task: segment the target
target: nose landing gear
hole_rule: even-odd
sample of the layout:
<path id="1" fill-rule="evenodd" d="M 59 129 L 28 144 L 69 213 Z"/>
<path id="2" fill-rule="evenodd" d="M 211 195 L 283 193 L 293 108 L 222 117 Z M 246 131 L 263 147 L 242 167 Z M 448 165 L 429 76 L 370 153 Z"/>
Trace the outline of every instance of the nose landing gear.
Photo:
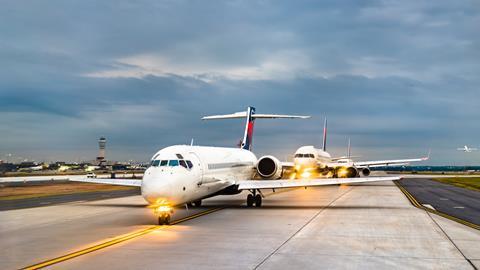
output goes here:
<path id="1" fill-rule="evenodd" d="M 258 190 L 252 190 L 251 192 L 253 193 L 249 194 L 248 193 L 247 200 L 247 207 L 251 207 L 255 204 L 256 207 L 261 207 L 262 203 L 262 195 L 260 194 L 256 194 L 256 191 Z"/>
<path id="2" fill-rule="evenodd" d="M 154 208 L 154 213 L 158 218 L 158 225 L 166 225 L 170 224 L 171 215 L 173 212 L 173 208 L 169 206 L 165 205 L 163 206 L 161 206 Z"/>

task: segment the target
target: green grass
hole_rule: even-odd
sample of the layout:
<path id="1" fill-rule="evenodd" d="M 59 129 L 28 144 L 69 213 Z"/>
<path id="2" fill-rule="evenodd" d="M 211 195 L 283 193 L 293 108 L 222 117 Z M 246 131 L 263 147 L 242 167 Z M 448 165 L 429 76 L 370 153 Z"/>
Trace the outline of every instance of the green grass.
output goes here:
<path id="1" fill-rule="evenodd" d="M 453 177 L 449 178 L 433 178 L 433 180 L 444 183 L 468 189 L 478 191 L 480 191 L 480 177 Z"/>

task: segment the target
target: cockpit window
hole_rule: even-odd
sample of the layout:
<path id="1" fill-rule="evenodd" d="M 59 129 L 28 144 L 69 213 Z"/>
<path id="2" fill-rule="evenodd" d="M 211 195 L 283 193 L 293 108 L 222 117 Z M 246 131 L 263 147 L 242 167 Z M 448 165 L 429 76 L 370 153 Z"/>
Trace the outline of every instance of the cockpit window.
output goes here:
<path id="1" fill-rule="evenodd" d="M 160 161 L 161 160 L 155 160 L 153 161 L 152 162 L 152 166 L 157 167 L 159 165 Z"/>
<path id="2" fill-rule="evenodd" d="M 314 154 L 309 154 L 310 159 L 311 158 L 314 158 L 315 157 Z"/>
<path id="3" fill-rule="evenodd" d="M 168 166 L 178 166 L 179 165 L 179 161 L 177 160 L 169 160 Z"/>
<path id="4" fill-rule="evenodd" d="M 167 166 L 168 162 L 168 160 L 161 160 L 160 165 L 161 166 Z"/>
<path id="5" fill-rule="evenodd" d="M 192 168 L 193 166 L 192 162 L 190 160 L 186 160 L 186 162 L 189 168 Z"/>
<path id="6" fill-rule="evenodd" d="M 188 169 L 187 165 L 185 161 L 186 160 L 179 160 L 179 162 L 180 166 L 181 166 Z"/>

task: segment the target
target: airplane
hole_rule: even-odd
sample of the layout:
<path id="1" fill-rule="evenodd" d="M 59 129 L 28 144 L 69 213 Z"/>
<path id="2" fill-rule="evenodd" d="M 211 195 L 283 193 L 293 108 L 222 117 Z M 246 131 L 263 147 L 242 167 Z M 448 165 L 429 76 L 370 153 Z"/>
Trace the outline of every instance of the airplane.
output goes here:
<path id="1" fill-rule="evenodd" d="M 323 133 L 323 141 L 322 148 L 318 149 L 313 146 L 303 146 L 297 149 L 294 155 L 294 162 L 284 162 L 282 165 L 286 168 L 293 168 L 293 172 L 290 177 L 291 179 L 300 178 L 307 178 L 318 175 L 325 177 L 341 178 L 345 178 L 365 176 L 365 177 L 370 175 L 370 168 L 386 166 L 397 166 L 406 165 L 412 162 L 416 162 L 428 160 L 430 152 L 427 157 L 407 159 L 367 161 L 353 161 L 350 148 L 350 140 L 348 148 L 347 156 L 337 157 L 333 157 L 326 151 L 327 137 L 327 119 L 325 118 Z"/>
<path id="2" fill-rule="evenodd" d="M 470 148 L 466 145 L 462 148 L 457 148 L 457 150 L 467 152 L 469 153 L 473 151 L 477 151 L 479 149 L 475 148 Z"/>
<path id="3" fill-rule="evenodd" d="M 401 177 L 388 177 L 313 179 L 294 180 L 286 179 L 281 179 L 277 173 L 267 175 L 266 171 L 270 171 L 274 165 L 269 161 L 274 156 L 261 157 L 259 160 L 251 150 L 252 144 L 254 121 L 258 119 L 288 118 L 293 119 L 298 118 L 302 119 L 309 118 L 309 116 L 264 114 L 256 114 L 254 107 L 247 107 L 246 111 L 225 115 L 205 116 L 203 120 L 246 118 L 245 131 L 240 147 L 236 148 L 188 145 L 174 145 L 159 150 L 151 159 L 150 165 L 145 172 L 142 180 L 130 179 L 112 179 L 92 178 L 70 179 L 74 181 L 131 186 L 140 187 L 142 195 L 158 218 L 158 225 L 169 224 L 174 207 L 192 204 L 199 207 L 203 199 L 219 195 L 235 195 L 248 190 L 246 201 L 247 207 L 261 207 L 263 195 L 262 190 L 269 189 L 273 190 L 282 188 L 305 187 L 379 181 L 399 180 Z M 255 175 L 260 175 L 261 180 L 255 180 Z"/>

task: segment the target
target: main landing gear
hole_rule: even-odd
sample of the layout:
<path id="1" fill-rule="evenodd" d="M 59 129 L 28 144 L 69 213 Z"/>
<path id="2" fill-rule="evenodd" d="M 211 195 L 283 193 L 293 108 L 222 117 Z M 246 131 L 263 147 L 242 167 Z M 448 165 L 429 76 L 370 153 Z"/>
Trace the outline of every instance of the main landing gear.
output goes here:
<path id="1" fill-rule="evenodd" d="M 251 190 L 251 194 L 248 194 L 247 199 L 247 205 L 248 207 L 252 207 L 255 204 L 256 207 L 261 207 L 262 203 L 262 195 L 260 194 L 256 194 L 257 190 Z"/>

